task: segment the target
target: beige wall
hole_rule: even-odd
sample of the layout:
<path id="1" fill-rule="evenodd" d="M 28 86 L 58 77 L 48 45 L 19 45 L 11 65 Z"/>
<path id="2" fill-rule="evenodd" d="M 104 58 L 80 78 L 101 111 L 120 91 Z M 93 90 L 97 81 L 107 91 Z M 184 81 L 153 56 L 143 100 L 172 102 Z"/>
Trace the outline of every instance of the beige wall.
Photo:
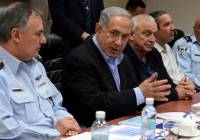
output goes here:
<path id="1" fill-rule="evenodd" d="M 176 28 L 182 29 L 186 34 L 194 32 L 192 28 L 194 23 L 194 19 L 198 16 L 200 16 L 200 7 L 199 9 L 200 4 L 200 0 L 143 0 L 146 4 L 147 13 L 156 10 L 164 10 L 168 11 L 171 15 L 172 16 L 175 27 Z M 105 7 L 112 6 L 118 6 L 124 8 L 128 0 L 104 0 Z"/>
<path id="2" fill-rule="evenodd" d="M 50 32 L 50 27 L 52 23 L 51 19 L 49 17 L 48 2 L 48 0 L 3 0 L 5 1 L 1 0 L 0 1 L 0 7 L 5 6 L 17 1 L 27 2 L 31 4 L 31 5 L 35 7 L 42 12 L 42 16 L 44 21 L 45 27 L 44 25 L 45 29 L 45 32 Z"/>
<path id="3" fill-rule="evenodd" d="M 104 3 L 105 7 L 116 6 L 120 7 L 125 8 L 125 6 L 128 0 L 104 0 Z"/>
<path id="4" fill-rule="evenodd" d="M 156 10 L 164 10 L 168 11 L 171 15 L 172 16 L 175 27 L 181 29 L 187 34 L 193 32 L 194 19 L 198 16 L 200 16 L 200 7 L 199 9 L 200 4 L 200 0 L 143 0 L 146 2 L 147 8 L 147 12 L 153 11 Z"/>
<path id="5" fill-rule="evenodd" d="M 200 0 L 143 0 L 146 4 L 147 8 L 147 12 L 150 12 L 156 10 L 165 10 L 169 12 L 172 15 L 175 27 L 181 29 L 187 34 L 192 32 L 192 27 L 194 23 L 194 19 L 198 16 L 200 16 L 200 10 L 199 6 L 200 4 Z M 118 6 L 124 8 L 128 0 L 104 0 L 105 7 L 114 6 Z M 13 1 L 18 1 L 16 0 L 0 0 L 0 8 L 3 4 L 4 5 Z M 20 0 L 23 1 L 29 1 L 27 0 Z"/>

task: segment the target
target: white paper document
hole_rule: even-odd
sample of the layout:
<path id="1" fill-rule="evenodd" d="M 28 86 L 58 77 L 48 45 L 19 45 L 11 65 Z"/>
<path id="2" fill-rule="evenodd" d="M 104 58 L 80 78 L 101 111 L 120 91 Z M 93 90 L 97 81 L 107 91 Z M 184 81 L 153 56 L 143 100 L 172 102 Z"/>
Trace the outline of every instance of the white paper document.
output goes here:
<path id="1" fill-rule="evenodd" d="M 165 113 L 158 113 L 157 116 L 159 118 L 167 120 L 173 120 L 178 122 L 185 121 L 187 119 L 191 120 L 195 122 L 200 121 L 200 116 L 193 114 L 195 113 L 185 112 L 169 112 Z"/>
<path id="2" fill-rule="evenodd" d="M 195 103 L 197 104 L 194 104 L 193 103 L 192 108 L 199 109 L 200 109 L 200 103 Z"/>
<path id="3" fill-rule="evenodd" d="M 109 131 L 109 140 L 134 140 L 132 139 L 136 140 L 139 140 L 140 138 L 141 131 L 140 128 L 136 127 L 134 127 L 123 125 L 115 125 L 111 127 Z M 85 132 L 71 137 L 65 138 L 60 139 L 62 140 L 91 140 L 91 132 Z"/>
<path id="4" fill-rule="evenodd" d="M 91 140 L 91 133 L 89 132 L 86 132 L 73 136 L 66 138 L 61 138 L 61 140 Z"/>
<path id="5" fill-rule="evenodd" d="M 110 140 L 134 140 L 132 139 L 137 140 L 139 140 L 141 136 L 140 137 L 141 133 L 141 129 L 137 127 L 130 126 L 124 125 L 117 125 L 113 127 L 110 130 Z"/>

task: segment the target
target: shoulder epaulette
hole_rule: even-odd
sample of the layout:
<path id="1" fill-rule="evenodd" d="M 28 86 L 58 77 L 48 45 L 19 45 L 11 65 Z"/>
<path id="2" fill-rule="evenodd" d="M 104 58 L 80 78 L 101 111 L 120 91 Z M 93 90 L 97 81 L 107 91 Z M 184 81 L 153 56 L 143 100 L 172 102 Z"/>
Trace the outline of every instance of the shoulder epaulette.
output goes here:
<path id="1" fill-rule="evenodd" d="M 186 41 L 187 42 L 192 42 L 192 39 L 190 35 L 189 36 L 185 36 L 183 37 Z"/>

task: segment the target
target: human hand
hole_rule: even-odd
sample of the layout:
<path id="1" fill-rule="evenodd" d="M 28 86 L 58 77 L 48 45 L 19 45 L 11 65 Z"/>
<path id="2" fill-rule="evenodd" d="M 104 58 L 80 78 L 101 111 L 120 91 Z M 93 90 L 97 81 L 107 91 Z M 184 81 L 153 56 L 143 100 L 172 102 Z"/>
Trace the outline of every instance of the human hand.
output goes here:
<path id="1" fill-rule="evenodd" d="M 179 85 L 185 86 L 183 87 L 187 90 L 190 90 L 195 93 L 196 93 L 195 88 L 195 84 L 190 80 L 185 77 L 183 77 L 179 83 Z"/>
<path id="2" fill-rule="evenodd" d="M 145 98 L 150 97 L 155 99 L 156 100 L 164 99 L 169 100 L 165 97 L 170 94 L 171 85 L 169 83 L 168 85 L 168 80 L 164 79 L 165 80 L 158 80 L 157 82 L 156 78 L 157 80 L 157 73 L 153 73 L 155 74 L 151 74 L 153 75 L 147 79 L 140 84 L 139 87 L 141 90 Z"/>
<path id="3" fill-rule="evenodd" d="M 183 78 L 182 78 L 178 85 L 176 86 L 178 86 L 177 89 L 179 93 L 178 94 L 180 95 L 180 99 L 189 99 L 196 93 L 195 86 L 191 80 L 189 80 L 185 77 Z M 184 93 L 181 93 L 182 92 Z M 184 96 L 186 97 L 183 97 Z"/>
<path id="4" fill-rule="evenodd" d="M 59 120 L 58 121 L 55 127 L 61 134 L 61 135 L 66 136 L 70 136 L 78 134 L 80 132 L 80 128 L 76 120 L 70 117 L 67 117 L 63 118 Z"/>
<path id="5" fill-rule="evenodd" d="M 184 86 L 180 85 L 177 85 L 175 89 L 176 89 L 178 96 L 179 99 L 186 100 L 191 99 L 194 94 L 195 93 L 190 90 L 185 89 Z"/>
<path id="6" fill-rule="evenodd" d="M 81 38 L 84 42 L 90 35 L 90 34 L 86 32 L 83 32 L 81 36 Z"/>

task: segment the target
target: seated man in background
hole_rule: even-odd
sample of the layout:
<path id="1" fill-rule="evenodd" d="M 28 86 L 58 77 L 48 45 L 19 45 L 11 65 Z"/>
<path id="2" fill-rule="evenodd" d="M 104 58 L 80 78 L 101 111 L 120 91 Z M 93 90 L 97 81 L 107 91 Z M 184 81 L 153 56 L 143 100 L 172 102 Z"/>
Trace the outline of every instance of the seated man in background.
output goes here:
<path id="1" fill-rule="evenodd" d="M 192 35 L 186 36 L 180 39 L 174 44 L 173 49 L 172 49 L 175 56 L 178 64 L 184 73 L 199 87 L 200 87 L 200 69 L 199 71 L 200 65 L 200 16 L 195 19 L 195 23 L 193 28 L 194 34 Z"/>
<path id="2" fill-rule="evenodd" d="M 130 12 L 129 13 L 133 16 L 139 15 L 140 14 L 144 14 L 145 12 L 146 5 L 145 4 L 142 0 L 129 0 L 126 5 L 126 10 Z"/>
<path id="3" fill-rule="evenodd" d="M 122 52 L 126 45 L 132 29 L 131 15 L 124 9 L 117 7 L 112 7 L 104 9 L 101 13 L 100 19 L 96 26 L 96 34 L 90 37 L 89 40 L 69 53 L 69 55 L 65 63 L 63 83 L 65 92 L 68 94 L 63 94 L 64 99 L 67 104 L 68 109 L 80 123 L 90 127 L 95 118 L 95 112 L 98 110 L 102 110 L 106 111 L 106 117 L 108 121 L 125 115 L 130 115 L 136 113 L 137 107 L 143 103 L 147 97 L 152 97 L 156 99 L 163 98 L 168 95 L 170 92 L 171 85 L 169 85 L 167 80 L 156 81 L 157 74 L 155 73 L 142 83 L 138 83 L 136 79 L 135 73 L 130 70 L 130 65 L 126 57 Z"/>
<path id="4" fill-rule="evenodd" d="M 34 140 L 38 139 L 45 140 L 62 135 L 72 135 L 77 134 L 80 130 L 79 126 L 71 114 L 68 113 L 66 109 L 62 107 L 62 96 L 48 78 L 47 78 L 45 70 L 41 63 L 34 58 L 37 56 L 41 46 L 46 40 L 43 34 L 43 28 L 41 16 L 37 10 L 22 2 L 17 2 L 1 9 L 0 14 L 0 115 L 0 139 L 29 140 Z"/>
<path id="5" fill-rule="evenodd" d="M 130 37 L 129 38 L 128 44 L 125 50 L 125 52 L 130 60 L 134 72 L 134 69 L 136 74 L 137 72 L 137 77 L 138 81 L 142 82 L 146 79 L 152 75 L 152 73 L 157 72 L 158 76 L 157 80 L 168 79 L 169 83 L 172 85 L 171 90 L 171 94 L 169 95 L 167 100 L 184 99 L 191 98 L 193 94 L 193 87 L 191 90 L 185 89 L 180 85 L 175 85 L 172 80 L 169 76 L 166 70 L 162 61 L 162 59 L 159 53 L 154 47 L 155 41 L 155 37 L 154 35 L 157 30 L 157 27 L 153 17 L 149 16 L 151 15 L 146 15 L 142 14 L 144 15 L 139 15 L 132 18 L 133 26 L 133 32 L 132 32 Z"/>
<path id="6" fill-rule="evenodd" d="M 167 42 L 171 41 L 174 37 L 174 27 L 173 25 L 171 16 L 165 11 L 155 11 L 149 14 L 154 18 L 157 25 L 158 30 L 155 32 L 156 42 L 154 46 L 162 56 L 162 60 L 167 71 L 169 75 L 175 84 L 178 84 L 190 89 L 194 88 L 195 86 L 192 81 L 187 78 L 177 65 L 175 57 L 170 47 L 167 43 Z M 184 80 L 184 84 L 183 82 Z"/>

